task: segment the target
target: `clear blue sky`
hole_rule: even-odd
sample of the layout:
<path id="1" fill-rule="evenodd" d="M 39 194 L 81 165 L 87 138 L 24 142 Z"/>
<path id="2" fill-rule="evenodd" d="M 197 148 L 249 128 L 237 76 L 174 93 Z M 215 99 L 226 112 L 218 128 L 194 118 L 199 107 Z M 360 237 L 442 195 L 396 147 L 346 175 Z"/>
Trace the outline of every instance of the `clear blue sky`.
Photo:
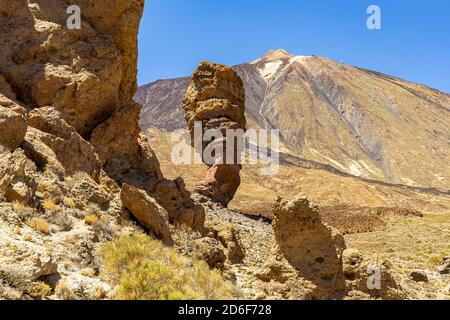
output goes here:
<path id="1" fill-rule="evenodd" d="M 415 82 L 422 83 L 450 94 L 450 0 L 444 0 L 313 0 L 147 0 L 139 36 L 139 71 L 138 80 L 140 85 L 157 80 L 190 75 L 200 60 L 208 60 L 229 65 L 233 65 L 251 61 L 272 49 L 283 48 L 297 55 L 319 55 L 350 64 L 382 72 Z M 380 5 L 382 12 L 382 30 L 369 31 L 366 26 L 367 8 L 371 4 Z"/>

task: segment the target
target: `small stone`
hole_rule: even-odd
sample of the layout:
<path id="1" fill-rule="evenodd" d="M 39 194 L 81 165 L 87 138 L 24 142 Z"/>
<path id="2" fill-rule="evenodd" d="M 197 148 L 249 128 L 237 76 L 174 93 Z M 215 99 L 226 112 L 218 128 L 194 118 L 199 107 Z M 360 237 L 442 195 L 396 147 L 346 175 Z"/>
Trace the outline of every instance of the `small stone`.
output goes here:
<path id="1" fill-rule="evenodd" d="M 427 275 L 425 271 L 417 270 L 410 272 L 410 277 L 413 281 L 420 282 L 428 282 L 429 280 Z"/>

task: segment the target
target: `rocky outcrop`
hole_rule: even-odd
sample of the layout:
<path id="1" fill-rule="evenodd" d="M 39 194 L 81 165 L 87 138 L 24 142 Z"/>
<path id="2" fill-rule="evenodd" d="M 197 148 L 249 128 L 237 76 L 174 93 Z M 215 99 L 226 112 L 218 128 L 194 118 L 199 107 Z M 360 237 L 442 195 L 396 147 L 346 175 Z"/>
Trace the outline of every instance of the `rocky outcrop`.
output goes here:
<path id="1" fill-rule="evenodd" d="M 342 253 L 346 248 L 344 239 L 341 233 L 335 229 L 322 223 L 321 220 L 318 207 L 312 204 L 305 198 L 297 198 L 286 200 L 278 198 L 273 206 L 273 213 L 274 217 L 273 226 L 275 237 L 282 254 L 294 268 L 310 273 L 307 277 L 314 277 L 324 280 L 333 281 L 339 275 L 342 262 Z"/>
<path id="2" fill-rule="evenodd" d="M 72 175 L 79 171 L 84 172 L 98 182 L 102 168 L 101 163 L 92 145 L 82 138 L 73 127 L 67 124 L 63 119 L 58 111 L 51 107 L 45 107 L 33 110 L 28 115 L 29 126 L 22 146 L 28 157 L 34 161 L 41 170 L 49 170 L 62 176 L 67 175 Z"/>
<path id="3" fill-rule="evenodd" d="M 13 153 L 0 151 L 0 202 L 2 199 L 11 202 L 17 201 L 26 204 L 32 199 L 36 190 L 36 184 L 33 172 L 37 169 L 34 165 L 25 155 L 24 151 L 20 149 L 16 149 Z"/>
<path id="4" fill-rule="evenodd" d="M 223 249 L 223 248 L 218 240 L 213 238 L 206 237 L 199 239 L 195 240 L 193 244 L 194 252 L 195 252 L 194 256 L 198 259 L 205 261 L 211 268 L 222 269 L 227 258 Z"/>
<path id="5" fill-rule="evenodd" d="M 342 254 L 346 247 L 343 236 L 337 230 L 322 223 L 320 217 L 318 207 L 310 203 L 308 199 L 304 198 L 285 199 L 278 197 L 273 206 L 273 228 L 275 243 L 270 257 L 258 273 L 258 277 L 265 282 L 273 280 L 285 284 L 293 285 L 296 281 L 306 287 L 302 293 L 304 299 L 327 299 L 344 290 L 345 286 L 342 276 Z M 292 291 L 290 295 L 298 296 L 299 292 Z"/>
<path id="6" fill-rule="evenodd" d="M 245 130 L 246 125 L 245 112 L 245 96 L 243 82 L 233 70 L 226 66 L 202 61 L 193 74 L 188 88 L 182 101 L 188 128 L 191 133 L 193 146 L 197 135 L 203 134 L 209 129 L 215 129 L 222 133 L 223 140 L 209 141 L 203 141 L 202 149 L 195 152 L 202 152 L 203 161 L 210 167 L 203 181 L 196 187 L 195 191 L 212 199 L 226 206 L 232 199 L 240 184 L 240 174 L 241 166 L 237 161 L 237 143 L 234 144 L 234 150 L 227 150 L 226 141 L 226 129 L 239 130 Z M 222 152 L 211 154 L 211 159 L 206 159 L 203 153 L 207 147 L 213 148 L 213 144 L 220 147 Z M 235 154 L 233 164 L 226 164 L 226 152 Z M 203 124 L 201 132 L 195 132 L 195 122 Z"/>
<path id="7" fill-rule="evenodd" d="M 1 25 L 0 30 L 0 55 L 1 87 L 5 89 L 6 95 L 32 108 L 51 108 L 59 112 L 61 118 L 81 136 L 92 144 L 109 176 L 117 180 L 130 171 L 137 171 L 143 175 L 158 178 L 162 177 L 157 160 L 147 143 L 146 139 L 141 136 L 138 126 L 140 107 L 131 100 L 136 90 L 137 33 L 144 0 L 97 1 L 81 0 L 72 3 L 80 6 L 82 17 L 81 30 L 69 30 L 66 26 L 68 3 L 64 1 L 55 1 L 47 3 L 6 0 L 0 6 Z M 16 123 L 15 130 L 23 130 L 24 123 L 17 114 L 13 120 L 9 110 L 8 115 L 10 126 Z M 20 134 L 14 134 L 17 140 L 8 142 L 12 147 L 20 142 Z M 42 136 L 35 132 L 30 132 L 34 139 L 41 140 Z M 2 119 L 7 115 L 6 111 L 2 110 Z"/>
<path id="8" fill-rule="evenodd" d="M 227 258 L 230 263 L 241 263 L 245 256 L 245 254 L 241 246 L 239 236 L 232 224 L 224 222 L 214 225 L 213 230 L 217 233 L 216 237 L 224 247 L 226 250 Z"/>
<path id="9" fill-rule="evenodd" d="M 378 299 L 399 299 L 403 297 L 403 291 L 390 271 L 388 262 L 378 262 L 364 256 L 354 249 L 347 249 L 343 236 L 339 231 L 321 222 L 318 207 L 312 204 L 305 198 L 284 199 L 280 197 L 275 202 L 273 208 L 274 221 L 273 226 L 274 237 L 276 242 L 269 258 L 257 273 L 257 277 L 266 282 L 275 281 L 288 290 L 287 297 L 293 297 L 305 299 Z M 370 271 L 377 272 L 379 277 L 372 280 Z M 369 285 L 369 281 L 373 281 L 373 287 Z M 299 286 L 304 288 L 298 291 Z"/>
<path id="10" fill-rule="evenodd" d="M 0 105 L 0 145 L 9 149 L 13 150 L 19 146 L 22 142 L 25 136 L 26 128 L 26 121 L 23 115 L 16 112 L 9 108 L 6 108 Z"/>
<path id="11" fill-rule="evenodd" d="M 393 300 L 404 299 L 405 295 L 403 288 L 399 285 L 398 276 L 393 273 L 390 262 L 386 260 L 381 260 L 365 255 L 352 247 L 344 251 L 342 257 L 342 270 L 345 281 L 346 289 L 346 299 L 360 300 L 373 299 Z"/>
<path id="12" fill-rule="evenodd" d="M 440 265 L 437 269 L 437 271 L 441 274 L 445 275 L 450 274 L 450 256 L 448 256 L 443 259 L 442 265 Z"/>

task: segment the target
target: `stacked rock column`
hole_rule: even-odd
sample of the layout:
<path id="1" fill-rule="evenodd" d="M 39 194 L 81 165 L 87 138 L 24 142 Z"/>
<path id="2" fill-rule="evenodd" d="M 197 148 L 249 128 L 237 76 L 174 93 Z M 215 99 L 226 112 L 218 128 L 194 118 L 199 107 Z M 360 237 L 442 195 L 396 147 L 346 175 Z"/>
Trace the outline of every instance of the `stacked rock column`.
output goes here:
<path id="1" fill-rule="evenodd" d="M 243 83 L 235 71 L 226 66 L 208 62 L 201 62 L 192 76 L 190 84 L 183 99 L 183 103 L 187 125 L 192 137 L 192 145 L 195 146 L 195 123 L 202 123 L 202 134 L 211 129 L 215 129 L 221 132 L 223 136 L 222 145 L 223 154 L 212 154 L 212 159 L 206 159 L 202 156 L 203 162 L 209 166 L 204 179 L 195 189 L 195 191 L 225 206 L 232 200 L 240 184 L 240 171 L 242 167 L 237 160 L 238 156 L 237 143 L 233 143 L 234 150 L 227 150 L 226 130 L 236 130 L 240 129 L 244 131 L 246 126 L 245 111 L 245 95 Z M 234 151 L 234 163 L 226 163 L 226 153 Z M 202 142 L 202 150 L 195 150 L 203 152 L 212 143 L 218 142 Z"/>

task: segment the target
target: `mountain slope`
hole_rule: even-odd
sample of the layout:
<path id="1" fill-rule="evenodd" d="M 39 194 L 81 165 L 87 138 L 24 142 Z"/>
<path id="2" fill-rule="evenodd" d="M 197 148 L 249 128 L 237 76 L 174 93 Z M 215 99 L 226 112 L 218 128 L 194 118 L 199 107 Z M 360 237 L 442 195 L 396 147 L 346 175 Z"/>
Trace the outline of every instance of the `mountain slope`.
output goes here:
<path id="1" fill-rule="evenodd" d="M 357 176 L 397 184 L 450 189 L 450 95 L 393 77 L 343 64 L 321 57 L 292 56 L 282 49 L 270 52 L 253 62 L 235 67 L 246 87 L 246 108 L 250 127 L 258 127 L 280 129 L 282 141 L 292 154 L 302 158 L 330 165 L 341 171 Z M 185 127 L 180 100 L 188 84 L 188 77 L 179 79 L 158 81 L 140 88 L 134 100 L 144 106 L 141 116 L 142 129 L 155 128 L 172 130 Z"/>

